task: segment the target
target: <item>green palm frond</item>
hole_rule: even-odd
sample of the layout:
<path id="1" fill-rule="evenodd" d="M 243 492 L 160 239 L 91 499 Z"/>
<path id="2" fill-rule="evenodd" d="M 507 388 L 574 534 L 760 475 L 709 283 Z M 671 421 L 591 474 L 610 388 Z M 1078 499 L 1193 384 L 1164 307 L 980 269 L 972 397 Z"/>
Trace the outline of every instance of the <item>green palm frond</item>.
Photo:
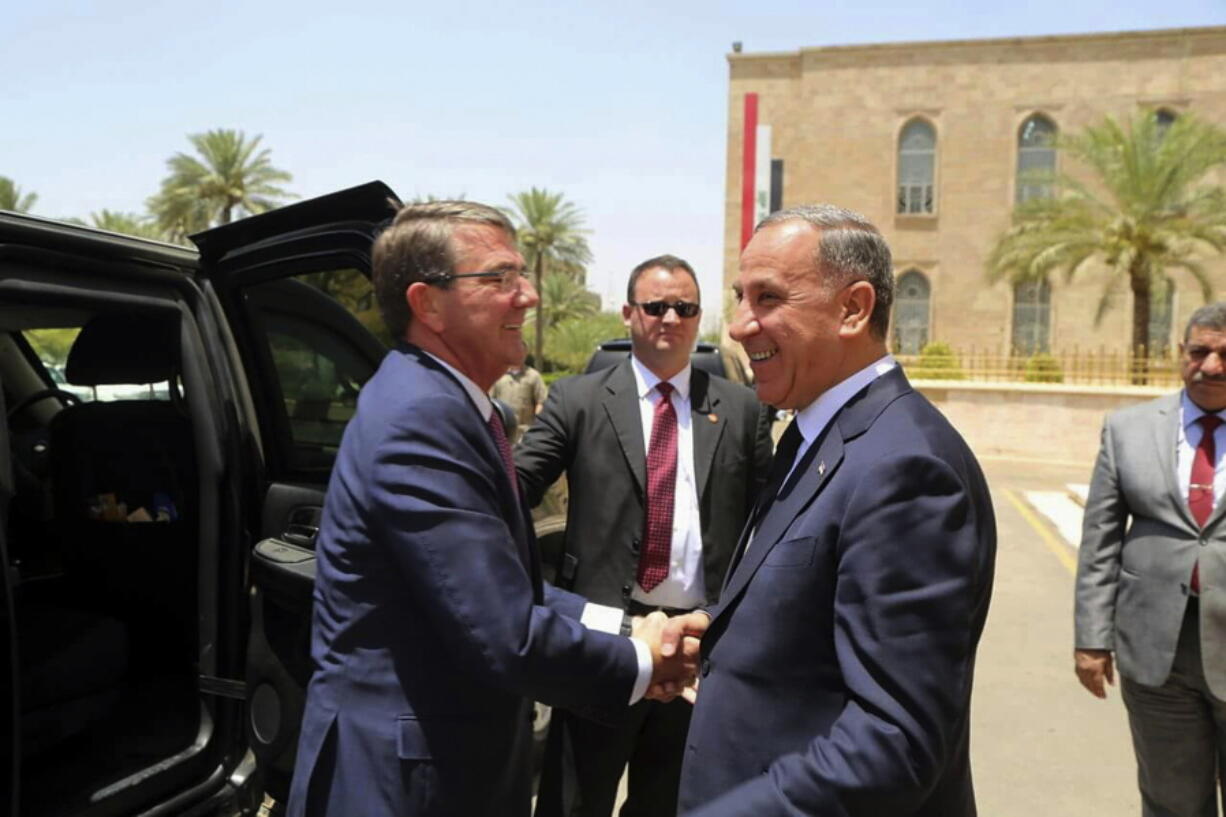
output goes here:
<path id="1" fill-rule="evenodd" d="M 118 212 L 105 209 L 90 214 L 90 223 L 96 228 L 113 232 L 158 240 L 165 240 L 166 236 L 149 217 L 128 213 Z"/>
<path id="2" fill-rule="evenodd" d="M 554 327 L 565 321 L 592 316 L 600 311 L 600 298 L 572 278 L 563 273 L 553 273 L 546 276 L 543 280 L 540 293 L 544 324 L 547 328 Z"/>
<path id="3" fill-rule="evenodd" d="M 292 180 L 292 175 L 271 165 L 270 150 L 260 148 L 261 135 L 248 139 L 240 130 L 216 129 L 187 136 L 197 155 L 178 152 L 167 161 L 169 174 L 163 181 L 160 191 L 147 202 L 160 229 L 171 235 L 181 236 L 241 217 L 273 209 L 294 196 L 280 185 Z"/>
<path id="4" fill-rule="evenodd" d="M 1165 265 L 1169 268 L 1176 268 L 1181 269 L 1188 273 L 1198 285 L 1201 291 L 1202 298 L 1206 303 L 1214 297 L 1214 286 L 1207 272 L 1202 264 L 1189 258 L 1171 260 Z"/>
<path id="5" fill-rule="evenodd" d="M 551 325 L 544 314 L 549 293 L 544 292 L 546 276 L 550 272 L 567 275 L 581 285 L 583 280 L 583 265 L 591 261 L 592 255 L 586 239 L 590 232 L 583 228 L 583 215 L 577 206 L 565 200 L 563 194 L 533 187 L 529 190 L 508 196 L 512 205 L 504 210 L 516 226 L 520 248 L 528 268 L 532 271 L 537 289 L 541 291 L 541 299 L 536 308 L 536 324 L 547 329 Z M 544 333 L 537 331 L 535 339 L 535 360 L 542 361 L 544 348 Z"/>
<path id="6" fill-rule="evenodd" d="M 0 210 L 8 210 L 14 212 L 25 213 L 30 211 L 34 206 L 38 198 L 37 194 L 31 192 L 23 194 L 21 189 L 12 179 L 0 175 Z"/>

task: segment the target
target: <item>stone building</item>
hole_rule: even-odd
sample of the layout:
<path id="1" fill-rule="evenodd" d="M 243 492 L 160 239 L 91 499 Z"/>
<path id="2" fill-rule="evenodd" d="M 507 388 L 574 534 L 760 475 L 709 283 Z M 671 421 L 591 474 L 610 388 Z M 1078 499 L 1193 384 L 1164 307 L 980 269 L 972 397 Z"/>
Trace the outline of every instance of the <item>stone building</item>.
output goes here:
<path id="1" fill-rule="evenodd" d="M 1108 278 L 1104 270 L 1088 269 L 1069 282 L 1060 274 L 1043 287 L 987 283 L 984 264 L 995 239 L 1007 228 L 1014 202 L 1040 192 L 1018 181 L 1019 168 L 1066 168 L 1050 140 L 1055 133 L 1079 130 L 1108 114 L 1123 119 L 1144 108 L 1166 121 L 1189 111 L 1226 127 L 1226 30 L 1225 26 L 1142 32 L 808 48 L 786 53 L 731 53 L 724 280 L 734 278 L 746 225 L 779 206 L 816 201 L 835 203 L 863 213 L 880 227 L 893 250 L 899 292 L 890 339 L 894 350 L 909 354 L 931 339 L 1001 355 L 1015 351 L 1127 350 L 1130 335 L 1131 295 L 1125 281 L 1112 308 L 1097 327 L 1093 318 Z M 1199 286 L 1183 272 L 1173 271 L 1169 301 L 1154 304 L 1151 337 L 1157 345 L 1172 344 L 1190 312 L 1202 303 Z M 1219 297 L 1226 297 L 1226 259 L 1207 263 Z"/>

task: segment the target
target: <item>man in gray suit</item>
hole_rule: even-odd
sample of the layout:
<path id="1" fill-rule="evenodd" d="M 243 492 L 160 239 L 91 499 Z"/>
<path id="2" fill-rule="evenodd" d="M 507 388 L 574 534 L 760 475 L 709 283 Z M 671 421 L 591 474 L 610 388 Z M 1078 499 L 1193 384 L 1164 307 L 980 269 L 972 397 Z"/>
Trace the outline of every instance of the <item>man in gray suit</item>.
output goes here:
<path id="1" fill-rule="evenodd" d="M 1226 477 L 1220 467 L 1226 432 L 1226 301 L 1200 307 L 1191 317 L 1181 347 L 1181 369 L 1185 387 L 1180 393 L 1114 412 L 1107 419 L 1086 505 L 1076 585 L 1075 669 L 1081 684 L 1102 699 L 1118 665 L 1123 697 L 1129 716 L 1145 817 L 1214 817 L 1218 814 L 1215 782 L 1226 770 L 1226 529 L 1222 523 Z"/>

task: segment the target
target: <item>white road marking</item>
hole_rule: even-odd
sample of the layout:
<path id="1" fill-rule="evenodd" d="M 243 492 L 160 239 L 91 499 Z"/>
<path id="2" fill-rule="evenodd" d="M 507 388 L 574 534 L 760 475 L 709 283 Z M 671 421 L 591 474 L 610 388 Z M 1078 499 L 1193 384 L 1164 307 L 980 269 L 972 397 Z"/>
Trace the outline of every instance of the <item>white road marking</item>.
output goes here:
<path id="1" fill-rule="evenodd" d="M 1058 491 L 1027 491 L 1024 495 L 1027 502 L 1053 525 L 1067 545 L 1075 551 L 1079 546 L 1082 526 L 1083 507 L 1070 496 L 1068 492 Z"/>

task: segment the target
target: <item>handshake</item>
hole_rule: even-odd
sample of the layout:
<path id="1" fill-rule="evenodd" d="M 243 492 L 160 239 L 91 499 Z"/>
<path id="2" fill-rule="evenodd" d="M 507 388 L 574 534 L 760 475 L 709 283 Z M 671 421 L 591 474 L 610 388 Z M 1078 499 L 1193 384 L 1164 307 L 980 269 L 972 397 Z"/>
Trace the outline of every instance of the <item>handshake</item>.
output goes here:
<path id="1" fill-rule="evenodd" d="M 644 697 L 667 703 L 680 695 L 692 704 L 696 700 L 700 654 L 700 640 L 711 620 L 705 612 L 698 611 L 670 618 L 662 612 L 657 611 L 645 616 L 635 616 L 632 623 L 632 636 L 646 644 L 651 650 L 653 665 L 651 684 Z"/>

